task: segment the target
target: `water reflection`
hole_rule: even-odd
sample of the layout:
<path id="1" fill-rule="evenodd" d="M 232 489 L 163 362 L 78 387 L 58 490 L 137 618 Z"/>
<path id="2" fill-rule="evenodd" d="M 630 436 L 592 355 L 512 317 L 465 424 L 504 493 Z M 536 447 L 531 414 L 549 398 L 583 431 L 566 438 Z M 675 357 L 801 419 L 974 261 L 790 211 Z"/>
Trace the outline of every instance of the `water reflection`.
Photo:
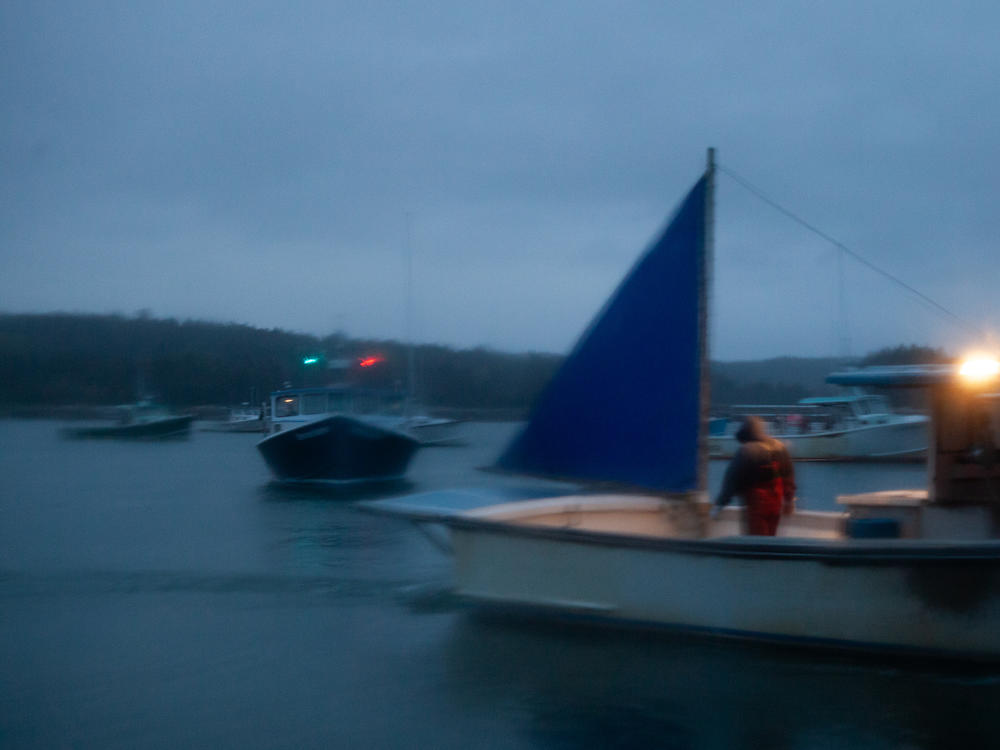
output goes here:
<path id="1" fill-rule="evenodd" d="M 395 480 L 344 484 L 336 484 L 320 482 L 306 482 L 292 483 L 271 481 L 261 487 L 261 496 L 263 500 L 271 502 L 307 501 L 324 500 L 338 500 L 352 502 L 390 497 L 415 492 L 417 484 L 405 478 Z"/>
<path id="2" fill-rule="evenodd" d="M 493 460 L 513 428 L 509 425 L 470 425 L 468 448 L 419 452 L 404 483 L 337 489 L 274 485 L 250 435 L 198 432 L 190 441 L 157 445 L 60 440 L 49 422 L 0 422 L 0 651 L 0 746 L 179 747 L 187 746 L 516 748 L 703 747 L 868 748 L 990 746 L 999 734 L 997 675 L 929 670 L 622 630 L 605 630 L 474 616 L 447 593 L 452 563 L 405 521 L 356 510 L 353 501 L 435 489 L 497 487 L 502 479 L 474 469 Z M 814 465 L 801 469 L 807 502 L 831 502 L 835 488 L 911 486 L 922 472 Z M 712 467 L 714 487 L 725 464 Z"/>
<path id="3" fill-rule="evenodd" d="M 543 747 L 806 748 L 988 747 L 1000 736 L 1000 720 L 994 708 L 1000 695 L 1000 672 L 971 667 L 893 663 L 856 655 L 846 656 L 665 635 L 657 633 L 570 626 L 491 615 L 457 617 L 445 656 L 455 700 L 473 709 L 503 701 L 511 712 L 527 712 L 531 737 Z"/>

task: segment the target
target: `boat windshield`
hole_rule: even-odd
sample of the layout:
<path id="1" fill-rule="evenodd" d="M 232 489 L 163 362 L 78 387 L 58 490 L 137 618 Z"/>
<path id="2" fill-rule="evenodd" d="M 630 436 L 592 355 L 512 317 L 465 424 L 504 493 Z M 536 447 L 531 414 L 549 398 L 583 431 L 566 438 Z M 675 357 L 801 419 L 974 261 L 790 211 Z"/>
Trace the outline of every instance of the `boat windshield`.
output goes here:
<path id="1" fill-rule="evenodd" d="M 870 406 L 870 410 L 872 414 L 887 414 L 891 412 L 891 409 L 888 401 L 885 397 L 879 396 L 872 396 L 868 399 Z"/>
<path id="2" fill-rule="evenodd" d="M 354 395 L 353 403 L 355 412 L 359 414 L 401 414 L 403 410 L 403 397 L 392 394 L 359 392 Z"/>
<path id="3" fill-rule="evenodd" d="M 274 409 L 274 417 L 280 417 L 298 416 L 299 412 L 299 401 L 298 396 L 282 396 L 276 399 Z"/>
<path id="4" fill-rule="evenodd" d="M 328 394 L 328 411 L 334 413 L 350 411 L 349 407 L 348 394 L 343 392 L 332 392 Z"/>
<path id="5" fill-rule="evenodd" d="M 302 397 L 301 409 L 303 414 L 307 415 L 325 413 L 327 410 L 327 395 L 324 393 L 316 394 L 304 394 Z"/>

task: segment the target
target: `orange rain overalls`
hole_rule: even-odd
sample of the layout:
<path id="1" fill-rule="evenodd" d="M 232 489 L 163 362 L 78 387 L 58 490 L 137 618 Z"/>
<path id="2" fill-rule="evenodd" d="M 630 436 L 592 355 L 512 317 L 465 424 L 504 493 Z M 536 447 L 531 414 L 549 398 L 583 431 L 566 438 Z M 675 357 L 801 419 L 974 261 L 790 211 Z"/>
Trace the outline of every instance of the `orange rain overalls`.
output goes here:
<path id="1" fill-rule="evenodd" d="M 745 519 L 748 534 L 770 536 L 775 535 L 783 511 L 785 500 L 785 487 L 777 458 L 772 456 L 771 462 L 759 467 L 759 472 L 752 485 L 744 491 L 744 500 L 746 507 Z"/>

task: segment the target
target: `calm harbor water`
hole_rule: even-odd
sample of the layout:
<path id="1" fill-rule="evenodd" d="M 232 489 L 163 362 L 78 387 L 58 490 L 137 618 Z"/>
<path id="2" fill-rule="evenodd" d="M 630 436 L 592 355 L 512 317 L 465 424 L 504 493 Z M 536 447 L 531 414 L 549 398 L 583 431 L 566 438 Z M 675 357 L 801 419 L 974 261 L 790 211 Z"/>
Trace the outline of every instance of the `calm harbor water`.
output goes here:
<path id="1" fill-rule="evenodd" d="M 359 494 L 289 490 L 274 486 L 253 446 L 258 436 L 197 432 L 188 440 L 157 444 L 61 440 L 52 421 L 0 421 L 0 746 L 13 748 L 340 747 L 389 748 L 989 748 L 1000 742 L 1000 670 L 893 662 L 607 628 L 603 629 L 476 616 L 448 599 L 449 561 L 405 521 L 358 511 L 352 504 Z M 513 426 L 474 423 L 467 447 L 426 449 L 417 455 L 407 483 L 361 494 L 365 497 L 511 481 L 475 470 L 495 457 Z M 799 464 L 800 500 L 806 508 L 832 508 L 837 494 L 923 485 L 922 466 Z M 724 464 L 712 463 L 711 484 L 717 486 Z"/>

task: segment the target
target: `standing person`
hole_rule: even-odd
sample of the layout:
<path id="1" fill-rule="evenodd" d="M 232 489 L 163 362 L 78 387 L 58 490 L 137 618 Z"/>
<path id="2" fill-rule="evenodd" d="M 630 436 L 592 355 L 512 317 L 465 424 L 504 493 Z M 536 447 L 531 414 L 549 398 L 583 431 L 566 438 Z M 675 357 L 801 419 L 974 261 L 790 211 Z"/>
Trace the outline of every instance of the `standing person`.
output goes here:
<path id="1" fill-rule="evenodd" d="M 734 495 L 741 495 L 746 506 L 745 527 L 747 534 L 771 536 L 775 535 L 781 515 L 794 512 L 796 489 L 793 466 L 787 449 L 782 442 L 769 436 L 761 419 L 751 416 L 745 419 L 735 436 L 741 445 L 727 468 L 721 489 L 715 500 L 711 515 L 714 520 L 723 507 L 728 504 Z"/>

